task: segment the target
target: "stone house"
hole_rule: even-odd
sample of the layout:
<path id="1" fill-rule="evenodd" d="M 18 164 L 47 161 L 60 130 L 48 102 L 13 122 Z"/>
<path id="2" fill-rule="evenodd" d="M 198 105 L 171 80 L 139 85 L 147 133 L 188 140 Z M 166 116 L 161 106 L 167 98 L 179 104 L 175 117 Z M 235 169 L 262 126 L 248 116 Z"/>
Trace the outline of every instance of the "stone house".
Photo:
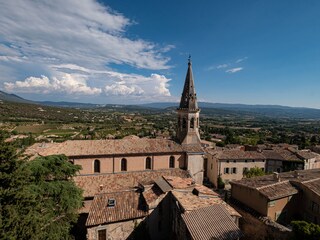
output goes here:
<path id="1" fill-rule="evenodd" d="M 320 169 L 312 169 L 310 170 L 298 170 L 290 172 L 276 173 L 269 175 L 230 182 L 231 186 L 231 197 L 235 199 L 256 211 L 263 216 L 267 216 L 271 220 L 286 224 L 295 219 L 302 219 L 319 224 L 320 216 L 319 206 L 320 204 Z"/>

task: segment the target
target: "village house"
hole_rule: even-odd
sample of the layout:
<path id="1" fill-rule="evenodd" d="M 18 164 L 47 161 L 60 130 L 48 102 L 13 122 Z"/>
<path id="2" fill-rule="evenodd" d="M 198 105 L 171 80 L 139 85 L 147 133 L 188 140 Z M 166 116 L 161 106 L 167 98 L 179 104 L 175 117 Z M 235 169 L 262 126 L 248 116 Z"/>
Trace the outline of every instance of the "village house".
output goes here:
<path id="1" fill-rule="evenodd" d="M 241 180 L 244 176 L 245 172 L 255 167 L 260 169 L 267 173 L 278 172 L 278 173 L 287 171 L 320 168 L 320 155 L 310 150 L 299 150 L 289 145 L 274 145 L 276 146 L 263 147 L 239 146 L 235 148 L 217 148 L 213 149 L 209 148 L 205 149 L 206 153 L 205 161 L 206 165 L 205 172 L 205 176 L 214 186 L 218 187 L 218 177 L 220 176 L 228 189 L 230 181 Z"/>
<path id="2" fill-rule="evenodd" d="M 274 221 L 286 224 L 295 219 L 301 219 L 318 224 L 320 220 L 320 211 L 319 207 L 320 203 L 320 169 L 313 169 L 309 170 L 299 170 L 288 172 L 276 173 L 259 177 L 249 178 L 230 182 L 231 186 L 231 197 L 252 209 L 263 216 L 265 216 Z"/>

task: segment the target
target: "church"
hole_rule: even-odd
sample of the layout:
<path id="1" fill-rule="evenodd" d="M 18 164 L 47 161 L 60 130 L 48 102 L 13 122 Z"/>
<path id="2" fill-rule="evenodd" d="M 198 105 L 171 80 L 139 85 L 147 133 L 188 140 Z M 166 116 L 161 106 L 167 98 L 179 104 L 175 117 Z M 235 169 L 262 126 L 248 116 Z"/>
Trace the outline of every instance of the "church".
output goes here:
<path id="1" fill-rule="evenodd" d="M 187 170 L 197 183 L 202 184 L 204 171 L 204 153 L 201 147 L 199 131 L 199 111 L 192 70 L 192 65 L 189 59 L 186 77 L 179 107 L 177 110 L 177 135 L 175 141 L 164 139 L 154 139 L 133 137 L 129 137 L 118 140 L 71 140 L 60 143 L 45 143 L 35 144 L 26 151 L 26 155 L 43 156 L 58 154 L 65 154 L 74 164 L 81 165 L 82 169 L 79 174 L 82 175 L 95 175 L 104 174 L 127 173 L 141 171 L 154 171 L 177 168 Z"/>

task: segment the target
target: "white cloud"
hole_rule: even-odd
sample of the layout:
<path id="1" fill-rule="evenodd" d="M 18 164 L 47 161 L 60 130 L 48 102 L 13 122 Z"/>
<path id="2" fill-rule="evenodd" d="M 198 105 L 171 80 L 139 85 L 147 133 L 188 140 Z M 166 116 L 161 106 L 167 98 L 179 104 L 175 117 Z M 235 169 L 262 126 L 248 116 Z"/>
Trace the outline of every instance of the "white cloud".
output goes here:
<path id="1" fill-rule="evenodd" d="M 234 62 L 238 63 L 242 62 L 248 59 L 248 57 L 245 57 L 243 58 L 238 59 Z"/>
<path id="2" fill-rule="evenodd" d="M 171 96 L 170 92 L 168 88 L 169 86 L 168 82 L 171 80 L 162 75 L 156 74 L 151 74 L 149 77 L 140 75 L 132 74 L 122 74 L 115 72 L 106 72 L 105 77 L 110 80 L 110 84 L 105 86 L 105 93 L 112 95 L 124 95 L 141 96 L 145 99 L 153 99 L 151 98 L 157 99 Z"/>
<path id="3" fill-rule="evenodd" d="M 98 94 L 103 92 L 109 96 L 115 94 L 120 96 L 123 91 L 127 95 L 138 96 L 143 100 L 148 100 L 152 94 L 159 98 L 171 96 L 168 86 L 170 79 L 158 74 L 152 74 L 148 76 L 121 73 L 111 68 L 111 64 L 128 65 L 138 69 L 157 70 L 170 69 L 169 60 L 164 54 L 172 49 L 174 45 L 163 45 L 137 38 L 128 38 L 127 30 L 132 24 L 136 24 L 125 16 L 94 0 L 64 0 L 48 1 L 17 0 L 13 1 L 3 1 L 0 10 L 0 68 L 1 72 L 0 83 L 9 91 L 45 94 L 55 92 L 63 92 L 64 96 L 72 98 L 72 94 L 80 94 L 89 95 Z"/>
<path id="4" fill-rule="evenodd" d="M 62 92 L 72 94 L 82 94 L 86 95 L 99 94 L 101 93 L 101 89 L 93 87 L 89 87 L 86 82 L 85 77 L 68 74 L 64 74 L 60 79 L 54 77 L 50 80 L 47 76 L 35 77 L 29 77 L 22 81 L 16 81 L 15 83 L 9 82 L 4 82 L 5 89 L 9 91 L 23 92 L 34 93 L 40 93 L 44 94 Z"/>
<path id="5" fill-rule="evenodd" d="M 129 64 L 140 68 L 153 69 L 166 69 L 170 67 L 167 64 L 169 59 L 160 54 L 164 51 L 167 51 L 173 47 L 171 44 L 160 49 L 156 44 L 140 39 L 131 40 L 124 35 L 126 29 L 131 23 L 129 19 L 105 6 L 93 0 L 66 0 L 46 1 L 18 0 L 16 1 L 5 1 L 1 4 L 0 13 L 0 34 L 3 42 L 9 42 L 13 50 L 15 46 L 18 53 L 28 56 L 33 56 L 33 60 L 41 61 L 45 57 L 52 60 L 68 62 L 76 62 L 97 67 L 108 63 Z"/>
<path id="6" fill-rule="evenodd" d="M 237 67 L 239 68 L 233 68 L 226 70 L 226 73 L 235 73 L 240 71 L 244 69 L 241 67 Z"/>
<path id="7" fill-rule="evenodd" d="M 219 69 L 228 67 L 228 64 L 222 64 L 220 65 L 219 65 L 215 68 Z"/>
<path id="8" fill-rule="evenodd" d="M 144 93 L 144 92 L 140 87 L 136 85 L 137 86 L 126 86 L 125 83 L 118 82 L 120 83 L 115 83 L 109 86 L 106 86 L 105 88 L 105 92 L 106 94 L 117 95 L 140 95 Z"/>

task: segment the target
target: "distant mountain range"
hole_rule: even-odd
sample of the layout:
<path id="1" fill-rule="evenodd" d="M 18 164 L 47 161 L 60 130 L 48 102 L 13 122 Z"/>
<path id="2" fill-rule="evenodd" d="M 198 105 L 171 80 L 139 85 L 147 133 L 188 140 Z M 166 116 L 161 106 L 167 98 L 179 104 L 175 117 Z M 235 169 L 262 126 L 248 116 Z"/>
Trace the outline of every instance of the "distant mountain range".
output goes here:
<path id="1" fill-rule="evenodd" d="M 216 110 L 225 110 L 229 113 L 244 114 L 248 115 L 248 114 L 272 117 L 279 118 L 289 118 L 312 119 L 320 119 L 320 109 L 307 108 L 297 107 L 292 107 L 277 105 L 258 105 L 236 104 L 217 103 L 203 102 L 199 102 L 199 106 L 202 110 L 202 113 L 207 114 L 213 113 Z M 106 105 L 98 104 L 71 102 L 33 101 L 25 99 L 17 95 L 13 94 L 9 94 L 0 90 L 0 100 L 5 101 L 20 103 L 38 104 L 40 105 L 61 107 L 78 108 L 97 108 L 101 107 L 114 108 L 118 108 L 132 110 L 136 110 L 151 109 L 158 110 L 173 109 L 178 107 L 179 103 L 177 102 L 159 102 L 135 105 L 111 104 L 104 104 Z"/>

